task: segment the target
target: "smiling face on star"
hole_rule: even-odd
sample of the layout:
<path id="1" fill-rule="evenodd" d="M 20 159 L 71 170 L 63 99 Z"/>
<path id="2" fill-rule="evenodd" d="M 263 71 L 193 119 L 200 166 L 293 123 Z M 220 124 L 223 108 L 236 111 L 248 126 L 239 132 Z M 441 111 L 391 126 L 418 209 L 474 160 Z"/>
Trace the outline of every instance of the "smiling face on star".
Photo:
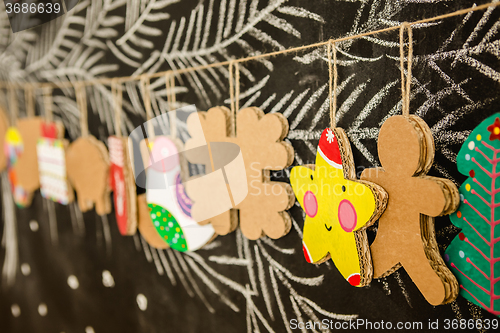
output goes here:
<path id="1" fill-rule="evenodd" d="M 329 152 L 322 151 L 320 142 L 315 166 L 300 166 L 292 169 L 290 178 L 292 187 L 298 201 L 306 214 L 303 233 L 303 249 L 306 260 L 311 263 L 322 263 L 331 257 L 341 274 L 353 285 L 359 285 L 360 270 L 359 259 L 354 232 L 364 227 L 371 218 L 376 206 L 374 194 L 366 184 L 345 178 L 341 161 L 337 159 L 338 164 L 328 158 Z M 329 140 L 326 134 L 326 143 L 337 144 L 336 140 Z"/>
<path id="2" fill-rule="evenodd" d="M 366 214 L 367 210 L 357 211 L 356 206 L 361 204 L 366 206 L 365 198 L 372 199 L 368 206 L 375 205 L 372 192 L 363 184 L 345 179 L 342 171 L 327 164 L 318 153 L 314 169 L 300 166 L 293 168 L 291 173 L 292 187 L 300 204 L 306 213 L 306 220 L 304 226 L 304 253 L 308 262 L 319 263 L 328 259 L 330 252 L 340 240 L 337 236 L 341 233 L 350 233 L 360 227 L 360 220 L 367 221 L 372 213 Z"/>

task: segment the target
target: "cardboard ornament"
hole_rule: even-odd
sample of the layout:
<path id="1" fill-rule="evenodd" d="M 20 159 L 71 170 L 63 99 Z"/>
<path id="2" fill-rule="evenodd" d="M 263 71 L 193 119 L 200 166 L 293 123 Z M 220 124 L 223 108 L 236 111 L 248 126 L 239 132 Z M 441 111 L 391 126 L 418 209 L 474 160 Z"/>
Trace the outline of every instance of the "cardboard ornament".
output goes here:
<path id="1" fill-rule="evenodd" d="M 451 222 L 462 230 L 453 240 L 446 250 L 444 257 L 447 264 L 455 274 L 460 285 L 460 295 L 475 304 L 495 315 L 500 316 L 500 271 L 497 266 L 500 259 L 500 207 L 498 196 L 500 185 L 496 180 L 500 174 L 498 166 L 500 159 L 500 112 L 486 119 L 473 130 L 463 144 L 457 156 L 457 166 L 460 173 L 468 177 L 459 189 L 461 201 L 457 211 L 450 216 Z"/>
<path id="2" fill-rule="evenodd" d="M 111 212 L 109 177 L 109 163 L 108 152 L 104 144 L 92 136 L 78 138 L 77 140 L 70 144 L 66 154 L 66 164 L 68 177 L 76 192 L 80 211 L 85 212 L 95 207 L 95 209 L 98 215 L 105 215 Z"/>
<path id="3" fill-rule="evenodd" d="M 206 175 L 190 181 L 186 185 L 188 193 L 193 200 L 192 215 L 199 224 L 211 224 L 218 235 L 224 235 L 234 230 L 239 222 L 242 233 L 249 239 L 255 240 L 266 235 L 273 239 L 277 239 L 287 234 L 291 227 L 291 219 L 286 211 L 294 204 L 294 198 L 290 185 L 282 182 L 270 182 L 270 170 L 282 170 L 293 163 L 293 147 L 282 140 L 288 132 L 288 123 L 285 117 L 279 113 L 267 114 L 255 107 L 247 107 L 236 114 L 236 135 L 232 135 L 231 130 L 230 111 L 224 107 L 215 107 L 205 112 L 199 112 L 190 116 L 187 123 L 189 132 L 192 138 L 186 142 L 186 154 L 190 163 L 205 164 Z M 207 219 L 202 218 L 205 209 L 211 209 L 204 203 L 208 202 L 207 197 L 224 194 L 212 191 L 218 186 L 210 180 L 217 180 L 213 175 L 224 168 L 224 178 L 227 182 L 227 190 L 230 194 L 231 198 L 222 213 Z M 232 167 L 223 166 L 227 157 L 216 155 L 217 143 L 235 143 L 241 151 L 241 165 L 237 163 Z M 206 144 L 212 152 L 210 158 L 205 154 L 189 153 Z M 197 125 L 198 117 L 200 121 L 201 129 Z M 218 149 L 222 155 L 223 149 Z"/>
<path id="4" fill-rule="evenodd" d="M 121 119 L 122 109 L 122 88 L 115 78 L 111 85 L 114 109 L 115 135 L 109 137 L 108 142 L 110 162 L 109 175 L 111 189 L 113 192 L 113 200 L 115 211 L 115 216 L 119 231 L 121 235 L 134 235 L 137 229 L 138 219 L 136 186 L 134 177 L 133 162 L 133 154 L 129 154 L 132 150 L 129 139 L 121 136 L 121 127 L 122 123 Z"/>
<path id="5" fill-rule="evenodd" d="M 38 140 L 42 135 L 44 120 L 39 117 L 29 117 L 17 120 L 16 127 L 11 127 L 7 130 L 4 149 L 8 162 L 8 171 L 15 203 L 20 207 L 26 207 L 32 204 L 33 193 L 40 188 L 40 184 L 38 164 L 37 147 Z"/>
<path id="6" fill-rule="evenodd" d="M 378 152 L 382 168 L 364 169 L 361 178 L 380 185 L 388 192 L 389 198 L 385 212 L 380 218 L 376 237 L 370 248 L 373 262 L 375 279 L 387 276 L 402 266 L 430 304 L 437 305 L 453 301 L 458 293 L 458 285 L 454 276 L 446 266 L 440 255 L 435 236 L 434 217 L 449 214 L 456 210 L 459 202 L 458 190 L 452 182 L 446 179 L 426 175 L 432 165 L 434 156 L 434 142 L 428 125 L 420 118 L 414 115 L 404 116 L 399 115 L 388 118 L 381 127 L 378 142 Z"/>
<path id="7" fill-rule="evenodd" d="M 315 165 L 302 166 L 294 167 L 291 172 L 290 181 L 296 197 L 306 214 L 304 225 L 303 244 L 304 256 L 309 263 L 319 264 L 331 258 L 337 268 L 344 278 L 353 286 L 360 287 L 368 285 L 372 278 L 372 267 L 368 241 L 365 230 L 368 226 L 372 225 L 384 210 L 387 202 L 387 193 L 378 185 L 356 179 L 355 168 L 349 141 L 343 129 L 339 128 L 326 128 L 321 135 L 317 152 Z"/>
<path id="8" fill-rule="evenodd" d="M 168 244 L 157 231 L 157 230 L 152 221 L 150 212 L 146 198 L 146 194 L 137 195 L 138 226 L 138 229 L 142 236 L 146 241 L 150 245 L 155 248 L 160 249 L 164 249 L 169 248 Z"/>
<path id="9" fill-rule="evenodd" d="M 108 140 L 110 159 L 109 177 L 110 181 L 110 185 L 113 192 L 113 199 L 115 210 L 115 215 L 119 231 L 123 235 L 131 235 L 135 234 L 137 227 L 137 203 L 135 182 L 131 165 L 131 158 L 129 151 L 128 138 L 124 138 L 116 136 L 110 136 Z"/>
<path id="10" fill-rule="evenodd" d="M 80 112 L 80 124 L 82 136 L 70 144 L 66 154 L 66 165 L 68 177 L 76 192 L 79 207 L 82 212 L 90 211 L 95 205 L 95 210 L 98 215 L 107 215 L 111 210 L 109 170 L 110 163 L 109 158 L 109 154 L 104 144 L 88 133 L 86 95 L 84 86 L 80 85 L 74 87 Z"/>
<path id="11" fill-rule="evenodd" d="M 64 127 L 62 123 L 58 122 L 43 122 L 41 136 L 38 140 L 37 145 L 37 155 L 39 174 L 41 195 L 45 198 L 65 205 L 74 201 L 74 193 L 66 173 L 66 161 L 65 154 L 70 142 L 62 138 L 64 134 Z"/>
<path id="12" fill-rule="evenodd" d="M 151 245 L 155 246 L 158 236 L 171 248 L 183 252 L 191 252 L 199 249 L 215 238 L 214 228 L 210 225 L 198 225 L 191 215 L 191 209 L 192 203 L 184 188 L 182 172 L 188 167 L 185 161 L 179 153 L 182 143 L 177 140 L 173 140 L 165 136 L 157 136 L 154 140 L 141 142 L 141 152 L 146 171 L 146 198 L 151 225 L 147 227 L 143 226 L 141 229 L 151 228 L 152 225 L 158 234 L 153 237 Z M 151 230 L 144 230 L 149 234 Z M 147 234 L 146 240 L 151 237 Z"/>

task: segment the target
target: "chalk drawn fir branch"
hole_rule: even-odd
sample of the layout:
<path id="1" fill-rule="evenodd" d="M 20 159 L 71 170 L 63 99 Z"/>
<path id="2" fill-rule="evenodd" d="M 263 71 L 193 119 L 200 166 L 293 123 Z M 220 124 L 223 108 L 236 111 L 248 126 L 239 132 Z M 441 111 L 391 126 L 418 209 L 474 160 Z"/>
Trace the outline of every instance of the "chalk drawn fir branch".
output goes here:
<path id="1" fill-rule="evenodd" d="M 266 237 L 257 241 L 248 241 L 238 229 L 236 233 L 237 256 L 225 255 L 209 255 L 207 259 L 205 254 L 218 247 L 217 245 L 205 249 L 199 252 L 180 253 L 171 249 L 159 250 L 152 248 L 142 239 L 143 248 L 147 260 L 155 264 L 158 274 L 162 275 L 166 274 L 172 285 L 176 285 L 180 282 L 190 297 L 198 296 L 210 312 L 216 312 L 201 290 L 200 285 L 204 286 L 204 290 L 210 291 L 223 303 L 235 312 L 246 310 L 247 326 L 250 331 L 259 331 L 263 329 L 267 332 L 277 332 L 285 328 L 286 332 L 291 332 L 287 314 L 289 308 L 293 309 L 294 313 L 297 317 L 318 322 L 320 316 L 338 321 L 356 319 L 357 315 L 336 313 L 325 310 L 312 300 L 299 294 L 292 284 L 303 286 L 316 287 L 322 284 L 323 275 L 310 278 L 297 276 L 278 262 L 268 253 L 269 249 L 287 256 L 295 255 L 295 249 L 280 248 L 275 241 Z M 247 269 L 247 281 L 237 281 L 217 272 L 218 265 Z M 235 292 L 241 294 L 245 299 L 245 304 L 237 304 L 233 302 Z M 265 304 L 265 310 L 260 309 L 256 301 L 262 297 Z M 276 306 L 283 324 L 276 320 Z M 285 296 L 281 293 L 285 289 Z"/>
<path id="2" fill-rule="evenodd" d="M 120 47 L 131 56 L 139 59 L 142 58 L 142 53 L 127 44 L 130 43 L 136 47 L 151 49 L 154 47 L 153 43 L 144 40 L 144 36 L 159 36 L 163 34 L 162 31 L 154 27 L 146 25 L 147 22 L 161 22 L 170 18 L 170 14 L 163 12 L 163 9 L 174 3 L 178 3 L 181 0 L 152 0 L 148 1 L 126 0 L 127 4 L 127 10 L 125 20 L 125 33 L 116 41 L 116 45 Z"/>
<path id="3" fill-rule="evenodd" d="M 87 0 L 78 3 L 73 10 L 43 26 L 42 31 L 46 34 L 54 35 L 56 37 L 40 38 L 31 51 L 31 55 L 26 64 L 26 72 L 32 73 L 42 69 L 52 69 L 60 64 L 68 54 L 68 50 L 72 47 L 76 45 L 72 38 L 80 39 L 84 33 L 82 33 L 85 23 L 84 17 L 76 15 L 88 7 L 91 2 Z M 56 33 L 51 32 L 48 28 L 55 29 Z"/>
<path id="4" fill-rule="evenodd" d="M 498 45 L 498 31 L 500 24 L 495 18 L 495 10 L 491 8 L 483 12 L 467 14 L 462 21 L 433 53 L 416 55 L 413 63 L 420 68 L 422 73 L 436 72 L 442 80 L 442 84 L 433 84 L 440 88 L 436 91 L 429 91 L 430 76 L 412 78 L 413 87 L 411 97 L 415 114 L 423 117 L 432 110 L 438 110 L 442 115 L 431 128 L 436 144 L 436 153 L 453 162 L 457 155 L 452 152 L 452 145 L 463 142 L 471 131 L 465 130 L 454 130 L 453 125 L 466 116 L 488 107 L 497 102 L 499 98 L 492 96 L 485 96 L 477 101 L 472 99 L 468 88 L 473 87 L 475 78 L 467 78 L 455 81 L 453 73 L 448 71 L 460 65 L 470 67 L 471 71 L 483 76 L 486 80 L 497 86 L 499 79 L 498 67 L 492 66 L 493 63 L 483 63 L 484 55 L 490 55 L 499 60 Z M 378 113 L 377 106 L 391 94 L 399 95 L 399 80 L 396 79 L 374 94 L 348 128 L 348 133 L 354 147 L 372 164 L 376 165 L 377 161 L 367 148 L 370 141 L 377 142 L 379 127 L 365 126 L 365 119 Z M 316 123 L 314 117 L 312 126 L 305 130 L 309 124 L 300 124 L 300 130 L 291 128 L 288 138 L 294 142 L 303 143 L 313 152 L 314 146 L 309 140 L 317 140 L 320 130 L 315 129 Z M 354 76 L 353 81 L 358 85 L 347 87 L 350 95 L 346 100 L 343 96 L 339 99 L 346 105 L 352 106 L 359 95 L 369 81 L 360 84 Z M 317 60 L 327 61 L 326 50 L 316 50 L 304 56 L 298 56 L 293 59 L 304 64 L 309 64 Z M 399 70 L 399 57 L 390 55 L 389 51 L 400 44 L 388 41 L 365 39 L 388 49 L 386 57 L 394 61 L 394 66 Z M 455 41 L 465 27 L 473 19 L 477 22 L 472 33 L 464 37 L 467 42 L 457 46 Z M 453 110 L 441 106 L 449 96 L 456 96 L 465 102 Z M 358 56 L 347 51 L 345 43 L 337 43 L 337 49 L 342 56 L 353 63 Z M 401 104 L 399 100 L 383 115 L 379 125 L 388 117 L 401 112 Z M 435 162 L 432 169 L 455 182 L 452 175 L 439 162 Z M 474 310 L 475 306 L 471 302 L 469 310 L 476 318 L 481 318 L 481 314 Z M 382 24 L 399 25 L 399 21 L 380 20 Z M 457 318 L 461 316 L 459 307 L 455 302 L 454 311 Z M 415 105 L 416 96 L 425 96 L 421 104 Z M 346 60 L 339 60 L 337 66 L 350 66 Z M 376 64 L 376 59 L 366 59 L 362 62 Z M 443 238 L 448 234 L 453 234 L 455 229 L 449 227 Z M 435 25 L 415 27 L 422 31 Z M 295 156 L 299 164 L 304 152 L 299 156 Z M 403 293 L 406 293 L 401 279 L 400 287 Z M 292 115 L 291 124 L 295 121 Z M 437 22 L 438 27 L 443 22 Z M 443 160 L 438 156 L 437 161 Z"/>
<path id="5" fill-rule="evenodd" d="M 30 76 L 72 80 L 114 74 L 117 67 L 128 74 L 130 67 L 127 61 L 140 67 L 131 69 L 137 74 L 227 60 L 238 56 L 259 54 L 264 49 L 281 48 L 266 36 L 273 36 L 273 31 L 285 31 L 292 41 L 301 42 L 296 36 L 305 34 L 298 27 L 276 19 L 280 17 L 299 17 L 320 23 L 325 21 L 318 15 L 283 2 L 263 18 L 258 14 L 279 2 L 225 0 L 224 20 L 219 19 L 221 11 L 215 1 L 204 1 L 187 15 L 181 28 L 181 19 L 171 20 L 168 7 L 145 14 L 152 1 L 131 0 L 107 1 L 80 1 L 75 10 L 43 28 L 37 45 L 37 35 L 31 32 L 15 38 L 9 34 L 7 43 L 13 41 L 7 49 L 2 49 L 2 35 L 0 35 L 0 74 L 2 78 L 25 79 L 24 62 L 28 65 Z M 448 160 L 453 158 L 450 136 L 464 139 L 469 133 L 453 129 L 458 120 L 496 102 L 497 97 L 474 98 L 468 88 L 477 78 L 455 79 L 446 64 L 453 63 L 455 67 L 463 65 L 476 73 L 482 73 L 485 82 L 498 83 L 498 68 L 481 60 L 481 55 L 487 54 L 498 60 L 498 26 L 492 9 L 481 13 L 468 14 L 433 54 L 417 55 L 415 61 L 423 70 L 438 73 L 444 84 L 436 91 L 431 91 L 425 78 L 413 77 L 413 96 L 426 96 L 419 106 L 412 100 L 416 114 L 425 115 L 436 110 L 438 119 L 432 127 L 438 154 L 443 154 Z M 253 287 L 251 280 L 234 282 L 229 276 L 217 272 L 218 262 L 210 260 L 209 251 L 217 249 L 217 239 L 213 248 L 192 256 L 147 248 L 150 259 L 170 280 L 183 285 L 187 293 L 210 305 L 208 294 L 200 287 L 205 286 L 233 311 L 247 309 L 250 328 L 276 324 L 272 319 L 283 318 L 278 305 L 269 298 L 266 302 L 260 289 Z M 239 105 L 257 103 L 263 99 L 262 108 L 267 112 L 286 112 L 291 128 L 288 139 L 295 145 L 305 145 L 308 149 L 296 154 L 297 164 L 310 159 L 328 111 L 326 80 L 317 87 L 267 93 L 268 75 L 277 75 L 272 59 L 264 59 L 261 65 L 266 69 L 260 77 L 241 65 L 242 78 L 251 84 L 243 86 L 242 92 L 248 92 Z M 366 117 L 377 115 L 380 101 L 399 93 L 399 82 L 387 82 L 382 86 L 371 89 L 373 81 L 352 75 L 338 78 L 344 85 L 340 107 L 337 113 L 340 122 L 353 111 L 352 106 L 368 91 L 374 91 L 369 99 L 373 101 L 350 130 L 357 150 L 370 159 L 367 142 L 376 142 L 379 127 L 365 124 Z M 343 36 L 400 24 L 395 18 L 407 6 L 435 6 L 439 1 L 364 1 L 349 3 L 359 7 L 348 30 L 338 32 Z M 247 248 L 237 239 L 237 246 L 242 252 L 231 259 L 260 285 L 262 271 L 270 294 L 274 293 L 273 284 L 284 286 L 287 275 L 264 257 L 260 246 L 270 246 L 251 242 Z M 227 68 L 205 71 L 205 76 L 192 77 L 181 87 L 175 87 L 182 93 L 197 89 L 197 96 L 203 96 L 202 87 L 212 101 L 218 96 L 208 94 L 215 85 L 222 96 L 226 98 Z M 56 110 L 63 118 L 72 138 L 78 135 L 78 110 L 70 91 L 65 91 L 63 96 L 55 96 L 54 102 Z M 113 118 L 109 112 L 109 93 L 99 87 L 87 91 L 92 109 L 102 107 L 101 121 L 109 129 Z M 340 66 L 370 65 L 377 66 L 378 57 L 370 58 L 354 53 L 348 44 L 339 43 Z M 301 304 L 288 288 L 280 289 L 280 301 L 299 318 L 298 313 L 305 317 L 305 309 L 315 309 L 310 300 Z M 145 115 L 137 87 L 134 83 L 124 85 L 128 99 L 124 97 L 124 106 L 130 115 Z M 155 112 L 165 108 L 164 80 L 152 80 Z M 399 45 L 390 39 L 365 38 L 364 42 L 383 47 L 393 55 Z M 463 106 L 445 112 L 441 104 L 449 97 L 459 96 L 466 101 Z M 465 36 L 466 42 L 458 46 L 453 42 L 464 35 L 463 28 L 479 15 L 474 31 Z M 315 60 L 326 62 L 326 49 L 311 52 L 311 58 L 300 56 L 311 64 Z M 234 290 L 245 297 L 246 304 L 230 304 Z M 151 32 L 157 22 L 165 26 L 161 35 L 143 34 L 140 30 Z M 111 68 L 104 62 L 101 51 L 118 59 Z M 125 22 L 116 17 L 112 10 L 126 8 Z M 388 278 L 394 292 L 405 287 Z M 399 102 L 395 102 L 388 111 L 392 113 L 400 112 Z M 436 163 L 433 169 L 445 175 L 446 168 Z M 5 27 L 6 15 L 0 14 L 0 27 Z M 149 14 L 158 14 L 157 21 L 144 19 Z M 121 46 L 115 42 L 132 31 Z M 147 50 L 141 58 L 135 52 L 142 48 Z M 394 57 L 394 65 L 399 71 L 399 59 Z M 476 313 L 478 308 L 472 305 L 467 311 Z M 145 20 L 132 29 L 140 16 Z M 288 270 L 285 261 L 275 261 Z M 301 235 L 296 226 L 302 221 L 294 221 L 295 230 Z M 433 26 L 429 25 L 417 28 L 424 30 Z M 161 44 L 154 44 L 156 39 L 162 39 Z M 114 32 L 126 30 L 122 36 Z M 454 309 L 457 318 L 461 311 Z M 251 251 L 251 260 L 245 251 Z M 217 44 L 213 38 L 221 38 Z M 191 27 L 190 38 L 186 38 Z"/>
<path id="6" fill-rule="evenodd" d="M 6 14 L 5 7 L 5 3 L 3 2 L 1 3 L 0 4 L 0 53 L 4 53 L 6 48 L 9 44 L 12 32 L 10 28 L 10 24 L 7 13 Z"/>
<path id="7" fill-rule="evenodd" d="M 175 70 L 205 65 L 216 62 L 231 60 L 234 54 L 249 56 L 260 54 L 262 48 L 269 47 L 282 51 L 286 47 L 272 37 L 273 29 L 278 30 L 297 38 L 301 38 L 301 33 L 285 20 L 277 17 L 272 12 L 279 11 L 285 15 L 324 22 L 320 16 L 298 7 L 284 6 L 285 0 L 275 0 L 263 5 L 254 0 L 250 2 L 242 1 L 238 4 L 233 0 L 229 1 L 223 0 L 216 6 L 215 1 L 211 0 L 207 3 L 201 3 L 191 11 L 189 18 L 183 16 L 179 21 L 174 20 L 170 23 L 167 36 L 161 53 L 154 52 L 134 74 L 137 75 L 146 72 L 152 73 L 158 71 L 161 66 L 166 63 L 169 69 Z M 209 105 L 211 100 L 208 90 L 219 100 L 227 91 L 228 70 L 224 67 L 218 67 L 196 72 L 190 72 L 178 77 L 181 84 L 185 78 L 190 86 L 194 90 L 199 99 Z M 240 64 L 241 78 L 253 83 L 256 79 L 244 64 Z M 266 59 L 259 60 L 269 71 L 273 70 L 272 62 Z M 272 26 L 269 33 L 260 28 L 261 22 L 265 22 Z M 210 46 L 209 37 L 216 26 L 215 39 Z M 261 47 L 256 47 L 254 41 L 260 42 Z M 264 5 L 262 9 L 256 9 Z"/>

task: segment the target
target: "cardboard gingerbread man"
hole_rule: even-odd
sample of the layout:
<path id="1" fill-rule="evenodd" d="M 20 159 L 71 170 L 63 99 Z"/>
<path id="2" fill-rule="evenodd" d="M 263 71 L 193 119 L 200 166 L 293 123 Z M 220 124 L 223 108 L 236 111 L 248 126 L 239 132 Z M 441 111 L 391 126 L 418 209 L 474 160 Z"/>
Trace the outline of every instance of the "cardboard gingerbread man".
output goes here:
<path id="1" fill-rule="evenodd" d="M 421 118 L 411 115 L 407 117 L 398 115 L 390 118 L 382 125 L 378 140 L 378 152 L 382 168 L 364 169 L 361 179 L 371 181 L 383 187 L 389 194 L 388 206 L 380 219 L 376 238 L 371 247 L 371 252 L 374 269 L 374 279 L 387 276 L 402 266 L 430 304 L 437 305 L 450 302 L 456 298 L 458 291 L 458 285 L 456 279 L 446 266 L 439 253 L 435 237 L 434 224 L 434 217 L 452 213 L 458 207 L 459 195 L 456 186 L 449 180 L 425 175 L 433 164 L 434 152 L 434 143 L 429 127 Z"/>

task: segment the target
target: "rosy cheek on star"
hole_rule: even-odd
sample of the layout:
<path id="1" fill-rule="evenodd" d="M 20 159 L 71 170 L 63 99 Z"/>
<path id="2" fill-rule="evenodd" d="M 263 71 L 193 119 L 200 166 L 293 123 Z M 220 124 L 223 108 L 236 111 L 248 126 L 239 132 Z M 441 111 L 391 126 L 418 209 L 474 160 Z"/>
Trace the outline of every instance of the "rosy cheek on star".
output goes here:
<path id="1" fill-rule="evenodd" d="M 340 202 L 338 209 L 338 216 L 339 222 L 342 228 L 346 232 L 351 232 L 355 229 L 357 222 L 357 216 L 356 211 L 352 203 L 349 200 L 345 199 Z"/>
<path id="2" fill-rule="evenodd" d="M 307 191 L 304 196 L 303 200 L 304 208 L 305 211 L 308 216 L 312 217 L 316 216 L 318 210 L 318 206 L 316 197 L 311 191 Z"/>

